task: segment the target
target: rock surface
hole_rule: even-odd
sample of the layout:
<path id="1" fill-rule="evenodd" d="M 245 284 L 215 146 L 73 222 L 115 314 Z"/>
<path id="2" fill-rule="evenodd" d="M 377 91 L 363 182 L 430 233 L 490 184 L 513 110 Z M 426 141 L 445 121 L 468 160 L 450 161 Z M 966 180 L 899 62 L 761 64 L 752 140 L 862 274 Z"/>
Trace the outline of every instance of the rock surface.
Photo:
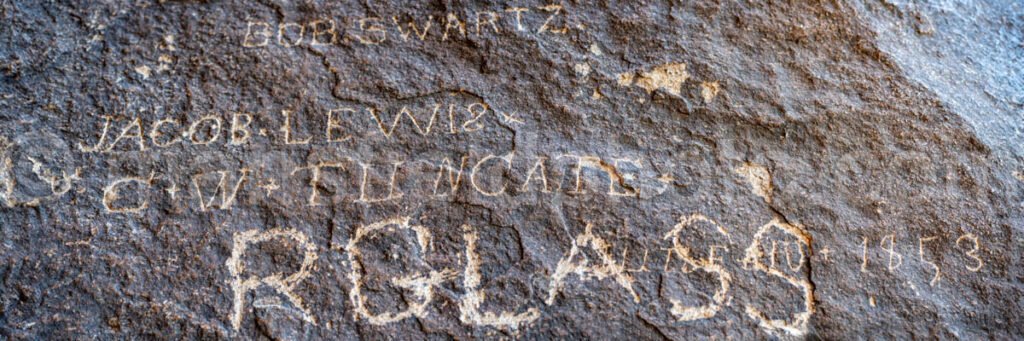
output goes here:
<path id="1" fill-rule="evenodd" d="M 905 338 L 1015 339 L 1024 335 L 1024 263 L 1024 4 L 1010 0 L 968 4 L 954 1 L 636 2 L 514 2 L 162 1 L 0 1 L 0 296 L 1 339 L 484 339 Z"/>

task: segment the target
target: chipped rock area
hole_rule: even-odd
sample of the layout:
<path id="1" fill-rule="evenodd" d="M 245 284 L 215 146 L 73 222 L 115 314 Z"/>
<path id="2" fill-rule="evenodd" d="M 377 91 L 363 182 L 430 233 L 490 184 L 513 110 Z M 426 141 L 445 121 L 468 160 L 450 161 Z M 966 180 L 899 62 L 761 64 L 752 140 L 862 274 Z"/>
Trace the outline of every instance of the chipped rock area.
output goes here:
<path id="1" fill-rule="evenodd" d="M 665 1 L 564 2 L 130 1 L 0 1 L 0 221 L 0 339 L 875 339 L 1020 339 L 1024 333 L 1021 305 L 1024 288 L 1024 5 L 1017 1 L 875 1 L 793 2 Z"/>

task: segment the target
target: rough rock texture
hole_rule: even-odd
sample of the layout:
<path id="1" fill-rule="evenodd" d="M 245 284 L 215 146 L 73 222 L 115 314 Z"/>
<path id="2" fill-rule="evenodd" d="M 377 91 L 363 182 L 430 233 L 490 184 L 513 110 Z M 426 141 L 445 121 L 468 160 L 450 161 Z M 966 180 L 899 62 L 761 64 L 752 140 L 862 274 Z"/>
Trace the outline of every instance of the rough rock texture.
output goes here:
<path id="1" fill-rule="evenodd" d="M 1024 270 L 1024 5 L 1017 1 L 764 1 L 567 2 L 132 1 L 0 1 L 0 330 L 0 339 L 466 339 L 918 338 L 1015 339 L 1024 335 Z"/>

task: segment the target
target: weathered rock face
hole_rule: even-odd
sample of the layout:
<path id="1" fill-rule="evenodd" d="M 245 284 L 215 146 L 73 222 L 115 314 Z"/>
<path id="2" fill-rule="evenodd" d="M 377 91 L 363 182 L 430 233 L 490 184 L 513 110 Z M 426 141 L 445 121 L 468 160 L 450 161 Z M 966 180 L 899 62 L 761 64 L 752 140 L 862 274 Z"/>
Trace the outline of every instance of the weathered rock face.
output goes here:
<path id="1" fill-rule="evenodd" d="M 982 4 L 851 1 L 808 3 L 690 1 L 641 4 L 636 2 L 370 3 L 311 1 L 130 1 L 0 2 L 0 332 L 3 338 L 403 339 L 496 338 L 556 339 L 825 338 L 1020 338 L 1022 329 L 1024 194 L 1024 57 L 1024 5 L 1011 0 Z"/>

